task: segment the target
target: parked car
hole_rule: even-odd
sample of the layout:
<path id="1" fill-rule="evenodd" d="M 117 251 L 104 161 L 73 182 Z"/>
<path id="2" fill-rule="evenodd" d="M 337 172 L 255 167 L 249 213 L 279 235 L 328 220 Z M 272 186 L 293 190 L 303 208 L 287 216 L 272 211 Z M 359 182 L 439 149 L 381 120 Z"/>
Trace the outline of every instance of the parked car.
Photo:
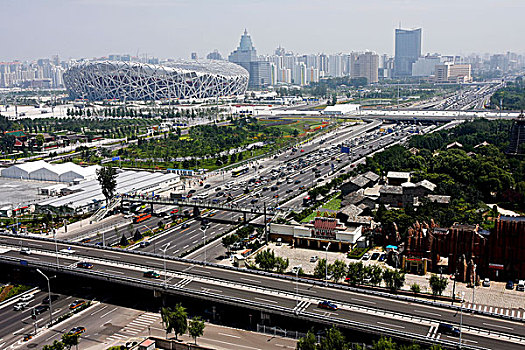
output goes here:
<path id="1" fill-rule="evenodd" d="M 72 310 L 77 308 L 85 304 L 87 302 L 83 300 L 76 300 L 69 305 L 69 309 L 71 309 Z"/>
<path id="2" fill-rule="evenodd" d="M 81 262 L 77 263 L 77 265 L 78 268 L 91 269 L 93 268 L 93 264 L 92 264 L 88 262 Z"/>
<path id="3" fill-rule="evenodd" d="M 160 274 L 154 271 L 151 270 L 149 271 L 144 272 L 144 277 L 158 279 L 160 278 Z"/>
<path id="4" fill-rule="evenodd" d="M 441 333 L 448 335 L 459 337 L 460 333 L 459 329 L 449 324 L 444 323 L 440 323 L 438 327 L 438 332 Z"/>
<path id="5" fill-rule="evenodd" d="M 15 311 L 17 311 L 24 310 L 27 306 L 30 303 L 26 302 L 20 302 L 16 304 L 13 307 Z"/>
<path id="6" fill-rule="evenodd" d="M 381 253 L 376 252 L 371 255 L 371 260 L 377 260 L 379 258 L 380 254 Z"/>
<path id="7" fill-rule="evenodd" d="M 86 332 L 86 328 L 84 327 L 74 327 L 67 333 L 70 335 L 78 335 L 82 334 Z"/>
<path id="8" fill-rule="evenodd" d="M 506 284 L 506 289 L 511 290 L 515 289 L 514 288 L 514 282 L 511 280 L 509 280 Z"/>
<path id="9" fill-rule="evenodd" d="M 49 309 L 49 306 L 47 305 L 40 305 L 34 308 L 34 314 L 37 315 L 41 314 Z"/>
<path id="10" fill-rule="evenodd" d="M 21 302 L 28 302 L 34 299 L 34 295 L 32 294 L 24 294 L 26 295 L 22 295 L 19 300 Z"/>
<path id="11" fill-rule="evenodd" d="M 369 253 L 365 253 L 362 257 L 362 260 L 368 260 L 370 259 L 370 255 Z"/>
<path id="12" fill-rule="evenodd" d="M 325 300 L 318 303 L 318 307 L 321 308 L 331 310 L 337 310 L 338 308 L 338 306 L 330 301 Z"/>
<path id="13" fill-rule="evenodd" d="M 490 280 L 489 278 L 485 278 L 482 283 L 482 286 L 485 287 L 490 287 Z"/>
<path id="14" fill-rule="evenodd" d="M 310 262 L 317 262 L 319 259 L 319 257 L 317 256 L 313 256 L 310 258 Z"/>
<path id="15" fill-rule="evenodd" d="M 30 255 L 31 253 L 31 251 L 29 247 L 22 247 L 20 250 L 20 254 L 26 255 Z"/>
<path id="16" fill-rule="evenodd" d="M 519 291 L 525 291 L 525 280 L 519 280 L 518 285 L 517 283 L 516 290 Z"/>
<path id="17" fill-rule="evenodd" d="M 379 261 L 383 261 L 386 260 L 386 254 L 384 253 L 382 253 L 379 258 Z"/>
<path id="18" fill-rule="evenodd" d="M 140 247 L 143 248 L 148 246 L 152 243 L 150 241 L 146 240 L 142 241 L 139 244 Z"/>

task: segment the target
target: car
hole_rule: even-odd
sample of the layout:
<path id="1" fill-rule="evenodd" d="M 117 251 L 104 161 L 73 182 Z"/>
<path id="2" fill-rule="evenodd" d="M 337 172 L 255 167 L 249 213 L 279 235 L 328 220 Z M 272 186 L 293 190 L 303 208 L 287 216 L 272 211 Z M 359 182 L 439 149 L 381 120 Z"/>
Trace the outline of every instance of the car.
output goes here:
<path id="1" fill-rule="evenodd" d="M 26 295 L 22 295 L 19 300 L 21 302 L 28 302 L 33 300 L 34 299 L 34 295 L 32 294 L 24 294 Z"/>
<path id="2" fill-rule="evenodd" d="M 276 186 L 272 186 L 271 189 L 271 191 L 277 191 L 278 189 L 278 187 Z"/>
<path id="3" fill-rule="evenodd" d="M 370 259 L 370 255 L 369 253 L 365 253 L 362 257 L 362 260 L 368 260 Z"/>
<path id="4" fill-rule="evenodd" d="M 439 333 L 443 333 L 444 334 L 458 337 L 460 336 L 460 332 L 458 328 L 452 326 L 452 325 L 444 323 L 440 323 L 437 330 Z"/>
<path id="5" fill-rule="evenodd" d="M 69 305 L 69 309 L 71 309 L 72 310 L 77 308 L 85 304 L 87 302 L 83 300 L 76 300 Z"/>
<path id="6" fill-rule="evenodd" d="M 190 224 L 189 223 L 185 223 L 183 224 L 182 224 L 181 228 L 184 229 L 188 228 L 189 226 L 190 228 Z"/>
<path id="7" fill-rule="evenodd" d="M 250 203 L 253 204 L 257 203 L 258 201 L 259 200 L 255 198 L 251 200 Z"/>
<path id="8" fill-rule="evenodd" d="M 32 335 L 30 334 L 26 334 L 23 339 L 24 342 L 28 341 L 32 339 Z"/>
<path id="9" fill-rule="evenodd" d="M 144 272 L 144 277 L 151 278 L 159 279 L 160 278 L 160 274 L 154 271 L 151 270 L 149 271 Z"/>
<path id="10" fill-rule="evenodd" d="M 321 301 L 318 303 L 318 307 L 321 308 L 331 310 L 337 310 L 338 308 L 338 306 L 330 301 L 324 300 L 325 301 Z"/>
<path id="11" fill-rule="evenodd" d="M 514 282 L 510 280 L 506 283 L 506 287 L 505 288 L 509 290 L 513 290 L 514 288 Z"/>
<path id="12" fill-rule="evenodd" d="M 381 261 L 385 261 L 386 259 L 386 254 L 384 253 L 382 253 L 379 258 L 378 260 Z"/>
<path id="13" fill-rule="evenodd" d="M 92 264 L 88 262 L 80 262 L 76 265 L 78 268 L 91 269 L 93 268 L 93 264 Z"/>
<path id="14" fill-rule="evenodd" d="M 317 262 L 319 259 L 319 257 L 317 256 L 313 256 L 310 258 L 310 262 Z"/>
<path id="15" fill-rule="evenodd" d="M 82 334 L 86 332 L 86 328 L 84 327 L 79 326 L 71 329 L 68 333 L 68 335 L 78 335 Z"/>
<path id="16" fill-rule="evenodd" d="M 306 151 L 303 149 L 301 149 L 300 152 L 303 153 Z"/>
<path id="17" fill-rule="evenodd" d="M 490 280 L 489 278 L 485 278 L 482 283 L 482 286 L 485 287 L 490 287 Z"/>
<path id="18" fill-rule="evenodd" d="M 56 294 L 52 294 L 51 297 L 51 298 L 48 296 L 43 299 L 42 304 L 49 304 L 51 299 L 51 302 L 53 302 L 59 299 L 60 296 Z"/>
<path id="19" fill-rule="evenodd" d="M 27 306 L 30 303 L 28 302 L 20 302 L 16 304 L 13 307 L 15 311 L 17 311 L 24 310 Z"/>
<path id="20" fill-rule="evenodd" d="M 31 255 L 31 251 L 29 247 L 22 247 L 20 250 L 20 254 L 27 255 Z"/>
<path id="21" fill-rule="evenodd" d="M 34 308 L 34 314 L 37 315 L 41 314 L 48 310 L 49 308 L 49 306 L 47 305 L 40 305 Z"/>
<path id="22" fill-rule="evenodd" d="M 82 243 L 87 243 L 91 242 L 91 238 L 85 238 L 80 241 Z"/>
<path id="23" fill-rule="evenodd" d="M 288 189 L 287 188 L 286 193 L 292 193 L 293 191 L 293 189 Z"/>
<path id="24" fill-rule="evenodd" d="M 210 213 L 209 211 L 208 217 L 213 217 L 217 214 L 216 213 L 215 211 L 211 211 Z"/>
<path id="25" fill-rule="evenodd" d="M 279 196 L 280 195 L 276 194 L 272 197 L 274 198 L 278 198 Z"/>
<path id="26" fill-rule="evenodd" d="M 194 189 L 192 189 L 188 191 L 188 194 L 192 194 L 196 192 L 196 190 Z"/>
<path id="27" fill-rule="evenodd" d="M 376 252 L 371 255 L 371 260 L 377 260 L 379 258 L 380 254 L 381 253 Z"/>
<path id="28" fill-rule="evenodd" d="M 148 246 L 152 243 L 150 241 L 146 240 L 145 241 L 141 241 L 139 244 L 140 247 L 143 248 Z"/>
<path id="29" fill-rule="evenodd" d="M 302 181 L 300 180 L 294 180 L 296 181 L 293 183 L 298 184 Z"/>
<path id="30" fill-rule="evenodd" d="M 175 214 L 179 212 L 179 210 L 178 209 L 174 209 L 170 211 L 170 214 Z"/>
<path id="31" fill-rule="evenodd" d="M 204 187 L 204 189 L 207 189 L 211 187 L 211 185 L 209 184 L 205 184 Z"/>
<path id="32" fill-rule="evenodd" d="M 516 288 L 517 291 L 525 291 L 525 280 L 519 280 L 517 285 Z"/>

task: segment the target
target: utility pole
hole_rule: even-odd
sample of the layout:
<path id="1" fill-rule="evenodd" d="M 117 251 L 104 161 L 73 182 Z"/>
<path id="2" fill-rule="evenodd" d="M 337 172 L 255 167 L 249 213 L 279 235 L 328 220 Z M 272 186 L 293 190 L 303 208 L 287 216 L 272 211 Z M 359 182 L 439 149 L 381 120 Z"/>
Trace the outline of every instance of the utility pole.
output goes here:
<path id="1" fill-rule="evenodd" d="M 49 325 L 51 328 L 52 320 L 52 300 L 50 286 L 50 280 L 41 270 L 37 268 L 36 271 L 40 274 L 47 280 L 48 288 L 49 307 L 49 319 L 50 325 Z"/>
<path id="2" fill-rule="evenodd" d="M 267 222 L 266 205 L 265 201 L 263 204 L 264 204 L 263 208 L 264 212 L 264 223 L 265 239 L 265 243 L 268 244 L 268 237 Z"/>

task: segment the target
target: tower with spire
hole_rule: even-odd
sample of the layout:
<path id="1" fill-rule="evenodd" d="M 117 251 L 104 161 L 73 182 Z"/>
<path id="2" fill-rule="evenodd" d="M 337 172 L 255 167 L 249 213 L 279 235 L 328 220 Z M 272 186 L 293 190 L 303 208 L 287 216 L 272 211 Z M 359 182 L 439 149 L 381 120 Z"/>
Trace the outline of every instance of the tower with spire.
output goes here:
<path id="1" fill-rule="evenodd" d="M 239 45 L 236 50 L 229 55 L 228 60 L 241 66 L 247 70 L 250 76 L 248 86 L 249 89 L 258 89 L 269 84 L 270 80 L 270 69 L 269 62 L 259 60 L 257 53 L 247 29 L 245 29 L 241 37 Z"/>

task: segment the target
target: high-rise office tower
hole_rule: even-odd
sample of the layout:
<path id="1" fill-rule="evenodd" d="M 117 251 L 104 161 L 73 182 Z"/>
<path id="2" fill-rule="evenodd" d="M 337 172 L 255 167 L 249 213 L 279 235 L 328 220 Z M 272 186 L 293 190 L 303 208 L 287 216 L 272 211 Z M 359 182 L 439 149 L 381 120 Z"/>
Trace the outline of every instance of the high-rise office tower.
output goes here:
<path id="1" fill-rule="evenodd" d="M 249 89 L 258 89 L 270 84 L 271 78 L 270 62 L 266 61 L 262 61 L 258 59 L 256 50 L 252 42 L 251 38 L 246 29 L 245 30 L 240 41 L 238 48 L 229 55 L 228 60 L 242 66 L 248 71 L 250 76 L 248 86 Z"/>
<path id="2" fill-rule="evenodd" d="M 394 73 L 394 77 L 409 77 L 412 73 L 412 65 L 421 55 L 421 48 L 422 28 L 412 30 L 400 29 L 395 29 L 395 50 Z"/>
<path id="3" fill-rule="evenodd" d="M 351 75 L 352 78 L 366 78 L 368 83 L 374 83 L 378 82 L 378 75 L 379 57 L 377 54 L 370 52 L 366 52 L 366 53 L 355 56 L 355 60 L 352 60 Z"/>

